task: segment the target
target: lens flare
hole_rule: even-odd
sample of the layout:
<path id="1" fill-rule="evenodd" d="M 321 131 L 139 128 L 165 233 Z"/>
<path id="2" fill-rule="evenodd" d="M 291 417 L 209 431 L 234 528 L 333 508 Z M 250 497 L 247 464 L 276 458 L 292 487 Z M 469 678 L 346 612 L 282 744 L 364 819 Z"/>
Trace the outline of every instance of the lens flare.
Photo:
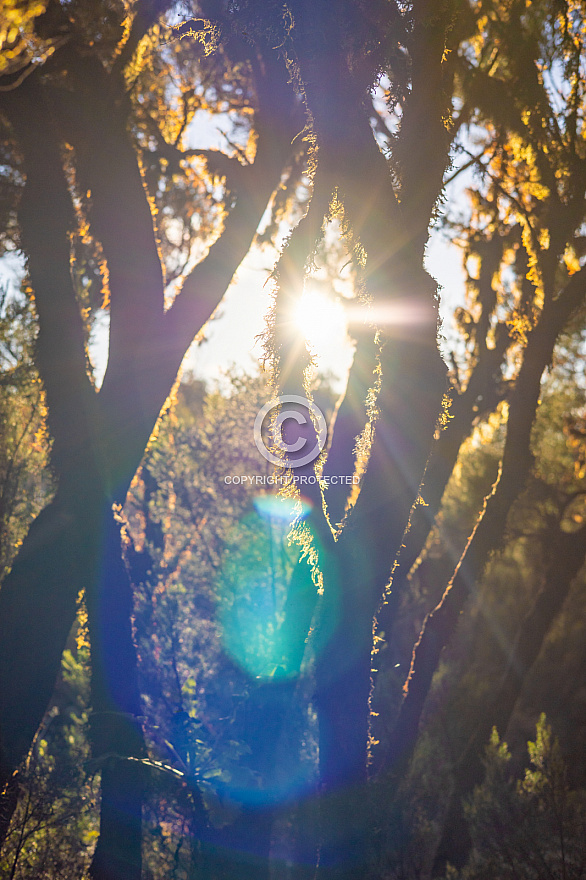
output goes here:
<path id="1" fill-rule="evenodd" d="M 348 306 L 346 313 L 348 321 L 352 324 L 370 324 L 386 331 L 428 323 L 430 319 L 430 312 L 425 306 L 412 302 L 408 299 L 397 299 L 397 301 L 380 304 L 361 304 L 357 303 Z"/>
<path id="2" fill-rule="evenodd" d="M 279 522 L 291 523 L 297 519 L 305 519 L 310 513 L 312 506 L 311 502 L 303 497 L 298 499 L 294 498 L 287 498 L 271 494 L 263 494 L 256 497 L 253 503 L 256 511 L 262 519 L 267 520 L 275 519 Z"/>
<path id="3" fill-rule="evenodd" d="M 294 320 L 312 352 L 317 355 L 323 355 L 326 350 L 334 345 L 340 346 L 341 341 L 346 340 L 347 328 L 347 322 L 345 312 L 341 303 L 336 301 L 316 287 L 310 287 L 304 291 L 295 308 Z"/>
<path id="4" fill-rule="evenodd" d="M 217 584 L 218 602 L 218 621 L 224 649 L 253 678 L 280 679 L 295 676 L 302 672 L 304 638 L 299 644 L 298 633 L 292 631 L 286 619 L 286 604 L 292 588 L 301 594 L 316 592 L 311 569 L 306 560 L 300 560 L 302 549 L 290 539 L 291 525 L 298 515 L 300 505 L 293 499 L 281 499 L 274 495 L 257 496 L 254 511 L 243 518 L 231 532 L 223 557 Z M 305 501 L 305 510 L 309 513 L 309 505 Z"/>

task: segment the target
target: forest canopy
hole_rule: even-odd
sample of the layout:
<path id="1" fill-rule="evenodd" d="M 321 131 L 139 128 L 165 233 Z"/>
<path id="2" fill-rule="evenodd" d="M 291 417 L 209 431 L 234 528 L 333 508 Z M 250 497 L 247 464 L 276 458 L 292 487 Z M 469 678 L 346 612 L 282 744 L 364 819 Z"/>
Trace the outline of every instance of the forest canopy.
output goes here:
<path id="1" fill-rule="evenodd" d="M 165 877 L 233 880 L 313 877 L 318 880 L 583 876 L 586 773 L 584 694 L 586 383 L 584 374 L 586 259 L 586 6 L 577 0 L 188 0 L 8 0 L 0 16 L 0 254 L 22 261 L 22 284 L 0 297 L 0 863 L 5 876 L 118 880 Z M 261 252 L 272 265 L 262 367 L 256 375 L 229 374 L 221 390 L 209 388 L 181 367 L 193 341 L 200 344 L 244 258 Z M 464 299 L 439 289 L 425 262 L 431 229 L 461 254 Z M 313 329 L 337 330 L 325 300 L 343 316 L 337 344 L 353 352 L 343 391 L 320 370 Z M 109 349 L 103 377 L 91 362 L 89 342 L 105 323 Z M 226 306 L 243 316 L 255 301 L 244 294 Z M 438 320 L 441 297 L 454 305 L 450 326 Z M 221 147 L 208 142 L 211 124 L 222 130 Z"/>

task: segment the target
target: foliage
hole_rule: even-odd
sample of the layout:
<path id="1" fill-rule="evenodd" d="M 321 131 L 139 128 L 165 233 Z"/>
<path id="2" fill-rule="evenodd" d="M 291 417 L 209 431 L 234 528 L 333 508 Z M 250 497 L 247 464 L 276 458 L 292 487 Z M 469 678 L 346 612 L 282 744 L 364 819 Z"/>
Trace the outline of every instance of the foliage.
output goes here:
<path id="1" fill-rule="evenodd" d="M 129 496 L 126 512 L 133 541 L 127 548 L 128 561 L 136 584 L 134 621 L 145 714 L 145 727 L 153 756 L 181 773 L 204 799 L 209 825 L 220 828 L 233 822 L 244 802 L 259 794 L 268 781 L 256 755 L 262 734 L 251 737 L 250 728 L 261 720 L 252 706 L 260 683 L 287 677 L 286 645 L 279 640 L 288 583 L 300 550 L 289 541 L 291 506 L 277 498 L 266 465 L 253 443 L 253 422 L 265 392 L 264 379 L 233 376 L 227 390 L 204 393 L 200 383 L 188 379 L 179 386 L 176 405 L 162 423 Z M 177 782 L 162 779 L 156 783 L 149 810 L 153 820 L 147 823 L 151 865 L 170 864 L 174 850 L 189 864 L 195 857 L 183 839 L 190 814 Z M 304 715 L 290 719 L 289 735 L 309 742 L 304 756 L 296 758 L 296 786 L 312 775 L 313 745 Z"/>
<path id="2" fill-rule="evenodd" d="M 19 778 L 19 801 L 0 859 L 1 876 L 25 880 L 33 876 L 56 880 L 68 880 L 73 877 L 85 877 L 98 833 L 99 780 L 89 768 L 90 753 L 87 739 L 89 683 L 87 647 L 69 648 L 64 653 L 61 677 L 52 703 L 28 760 L 26 768 Z"/>
<path id="3" fill-rule="evenodd" d="M 566 767 L 562 758 L 559 744 L 543 714 L 537 725 L 535 742 L 528 742 L 530 764 L 522 780 L 515 780 L 510 774 L 510 752 L 494 730 L 486 757 L 486 781 L 475 790 L 467 811 L 470 820 L 474 844 L 470 866 L 459 876 L 478 879 L 498 876 L 504 878 L 539 878 L 545 875 L 554 878 L 579 878 L 583 876 L 585 859 L 584 824 L 586 820 L 586 801 L 583 792 L 570 791 Z"/>
<path id="4" fill-rule="evenodd" d="M 49 442 L 45 428 L 45 404 L 40 382 L 32 363 L 32 353 L 35 332 L 32 306 L 29 302 L 11 297 L 6 288 L 0 296 L 0 578 L 7 572 L 14 556 L 27 531 L 30 524 L 52 493 L 52 481 L 47 469 Z"/>
<path id="5" fill-rule="evenodd" d="M 179 876 L 200 867 L 207 843 L 223 850 L 210 874 L 268 878 L 276 852 L 298 850 L 328 878 L 361 876 L 367 861 L 384 876 L 422 876 L 468 856 L 461 805 L 482 779 L 481 750 L 494 723 L 502 735 L 521 706 L 528 722 L 544 695 L 523 704 L 523 689 L 550 631 L 569 626 L 565 598 L 576 601 L 584 555 L 584 393 L 575 365 L 583 349 L 585 140 L 584 8 L 568 0 L 456 0 L 401 2 L 194 2 L 188 5 L 92 0 L 92 4 L 12 2 L 0 30 L 2 151 L 0 211 L 2 247 L 23 252 L 39 328 L 31 366 L 33 331 L 25 307 L 4 305 L 3 319 L 16 318 L 14 365 L 2 373 L 2 531 L 20 552 L 2 551 L 7 575 L 0 593 L 0 684 L 15 683 L 0 693 L 1 767 L 7 794 L 42 719 L 83 589 L 91 648 L 91 740 L 102 770 L 102 827 L 90 870 L 94 879 L 141 876 L 141 804 L 149 823 L 148 871 Z M 274 274 L 275 303 L 267 336 L 275 389 L 310 396 L 306 352 L 290 317 L 335 229 L 352 270 L 355 354 L 345 394 L 337 406 L 326 455 L 298 472 L 315 478 L 298 506 L 304 523 L 304 546 L 292 540 L 273 491 L 226 477 L 270 475 L 252 444 L 254 417 L 268 393 L 260 382 L 233 379 L 230 393 L 206 395 L 194 381 L 179 390 L 179 407 L 154 429 L 169 401 L 185 351 L 210 317 L 253 241 L 280 241 L 290 224 Z M 44 766 L 21 771 L 23 794 L 10 834 L 18 871 L 61 871 L 72 837 L 58 841 L 50 820 L 86 841 L 95 831 L 85 805 L 90 783 L 74 765 L 86 757 L 83 711 L 67 714 L 58 704 L 54 743 L 37 734 Z M 560 849 L 573 801 L 555 743 L 542 723 L 525 781 L 516 787 L 505 776 L 506 753 L 498 740 L 468 816 L 476 846 L 471 877 L 506 871 L 491 828 L 506 819 L 535 834 L 558 809 L 558 843 L 543 832 L 539 854 L 552 871 L 573 852 Z M 450 162 L 452 179 L 473 169 L 466 211 L 446 224 L 462 249 L 468 299 L 454 314 L 461 341 L 451 359 L 451 405 L 437 428 L 446 370 L 438 352 L 436 286 L 423 267 L 429 223 L 437 215 Z M 99 312 L 110 317 L 109 363 L 100 389 L 87 358 L 87 341 Z M 38 432 L 45 405 L 57 494 L 32 476 L 48 455 Z M 221 152 L 198 140 L 205 119 L 226 126 Z M 352 488 L 324 489 L 331 475 L 361 478 Z M 377 627 L 379 678 L 372 683 L 373 627 Z M 381 734 L 369 729 L 371 707 L 379 711 Z M 307 820 L 317 801 L 321 815 L 317 832 Z M 25 465 L 17 454 L 25 443 L 33 449 Z M 373 786 L 369 759 L 382 779 Z"/>

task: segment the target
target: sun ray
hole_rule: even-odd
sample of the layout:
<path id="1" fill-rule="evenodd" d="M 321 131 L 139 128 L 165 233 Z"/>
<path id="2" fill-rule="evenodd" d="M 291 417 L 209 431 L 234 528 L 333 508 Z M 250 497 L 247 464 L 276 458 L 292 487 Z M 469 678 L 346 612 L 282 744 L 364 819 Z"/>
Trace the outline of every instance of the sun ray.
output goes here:
<path id="1" fill-rule="evenodd" d="M 304 291 L 297 304 L 295 311 L 294 320 L 299 330 L 304 337 L 312 354 L 321 357 L 327 350 L 333 346 L 342 344 L 347 337 L 347 321 L 344 307 L 339 301 L 334 299 L 315 286 L 311 286 Z"/>

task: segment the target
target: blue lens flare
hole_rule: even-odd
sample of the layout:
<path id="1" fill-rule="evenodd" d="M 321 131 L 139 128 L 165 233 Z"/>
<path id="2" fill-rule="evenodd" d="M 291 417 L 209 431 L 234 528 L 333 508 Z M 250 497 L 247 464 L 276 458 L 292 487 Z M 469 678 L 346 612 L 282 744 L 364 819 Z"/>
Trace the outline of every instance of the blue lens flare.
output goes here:
<path id="1" fill-rule="evenodd" d="M 291 626 L 291 601 L 315 605 L 316 589 L 309 560 L 301 558 L 304 550 L 292 537 L 292 522 L 300 521 L 310 513 L 310 504 L 302 499 L 281 498 L 275 495 L 258 495 L 253 504 L 254 510 L 244 517 L 230 533 L 222 559 L 222 563 L 216 586 L 218 598 L 218 618 L 224 650 L 253 678 L 278 679 L 299 675 L 303 668 L 303 653 L 298 649 L 305 644 L 307 633 Z M 312 623 L 310 610 L 307 630 Z"/>
<path id="2" fill-rule="evenodd" d="M 302 497 L 298 498 L 291 498 L 283 497 L 272 494 L 263 494 L 256 497 L 253 502 L 254 507 L 256 511 L 263 519 L 268 520 L 273 519 L 285 522 L 289 524 L 298 519 L 305 519 L 311 511 L 312 505 L 310 501 Z"/>

